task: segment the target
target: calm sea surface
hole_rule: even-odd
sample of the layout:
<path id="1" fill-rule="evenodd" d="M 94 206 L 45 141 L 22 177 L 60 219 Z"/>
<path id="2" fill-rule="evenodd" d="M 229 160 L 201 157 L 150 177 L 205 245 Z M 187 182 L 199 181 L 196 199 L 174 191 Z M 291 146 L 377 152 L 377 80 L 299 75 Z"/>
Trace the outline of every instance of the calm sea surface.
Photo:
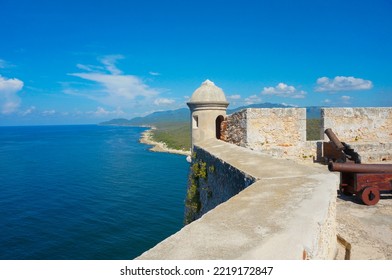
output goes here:
<path id="1" fill-rule="evenodd" d="M 78 126 L 0 127 L 0 259 L 132 259 L 180 229 L 183 224 L 184 201 L 186 193 L 188 166 L 184 156 L 162 153 L 148 152 L 148 146 L 138 143 L 139 135 L 146 129 L 133 127 L 114 127 L 87 125 Z"/>

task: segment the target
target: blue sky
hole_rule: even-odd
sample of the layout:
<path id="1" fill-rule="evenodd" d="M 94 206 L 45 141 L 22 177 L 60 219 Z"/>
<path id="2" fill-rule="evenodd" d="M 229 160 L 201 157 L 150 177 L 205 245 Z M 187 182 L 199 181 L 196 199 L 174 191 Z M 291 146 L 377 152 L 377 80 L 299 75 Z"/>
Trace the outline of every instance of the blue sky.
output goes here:
<path id="1" fill-rule="evenodd" d="M 131 118 L 157 111 L 185 107 L 190 95 L 204 80 L 209 79 L 224 90 L 232 108 L 248 104 L 264 102 L 283 103 L 298 106 L 392 106 L 392 1 L 334 1 L 261 1 L 251 0 L 231 1 L 173 1 L 77 0 L 44 1 L 0 0 L 0 125 L 65 124 L 96 123 L 118 117 Z"/>

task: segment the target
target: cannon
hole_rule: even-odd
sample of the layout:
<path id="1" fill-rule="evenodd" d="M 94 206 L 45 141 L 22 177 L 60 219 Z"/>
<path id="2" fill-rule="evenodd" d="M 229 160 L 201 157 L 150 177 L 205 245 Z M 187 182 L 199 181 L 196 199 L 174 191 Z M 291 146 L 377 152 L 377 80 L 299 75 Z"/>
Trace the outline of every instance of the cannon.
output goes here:
<path id="1" fill-rule="evenodd" d="M 380 193 L 387 192 L 385 193 L 392 192 L 392 164 L 366 164 L 344 163 L 329 162 L 328 167 L 329 171 L 333 172 L 334 171 L 340 172 L 340 183 L 339 188 L 340 192 L 346 195 L 354 195 L 366 205 L 376 205 L 380 199 Z"/>
<path id="2" fill-rule="evenodd" d="M 360 156 L 352 150 L 348 150 L 344 152 L 348 145 L 339 141 L 339 140 L 330 128 L 325 131 L 325 132 L 335 147 L 336 150 L 341 150 L 346 156 L 346 161 L 341 162 L 333 161 L 331 160 L 328 164 L 329 171 L 334 172 L 340 172 L 340 183 L 339 188 L 340 192 L 346 195 L 354 195 L 366 205 L 376 205 L 380 199 L 380 193 L 392 193 L 392 164 L 362 164 L 360 161 Z M 346 154 L 347 151 L 350 154 Z"/>
<path id="3" fill-rule="evenodd" d="M 359 154 L 353 149 L 352 149 L 350 145 L 340 141 L 338 138 L 330 128 L 325 129 L 325 133 L 328 137 L 330 140 L 329 144 L 328 142 L 324 143 L 323 147 L 324 149 L 324 157 L 326 157 L 334 161 L 338 161 L 343 162 L 352 161 L 356 163 L 361 163 L 361 158 Z"/>

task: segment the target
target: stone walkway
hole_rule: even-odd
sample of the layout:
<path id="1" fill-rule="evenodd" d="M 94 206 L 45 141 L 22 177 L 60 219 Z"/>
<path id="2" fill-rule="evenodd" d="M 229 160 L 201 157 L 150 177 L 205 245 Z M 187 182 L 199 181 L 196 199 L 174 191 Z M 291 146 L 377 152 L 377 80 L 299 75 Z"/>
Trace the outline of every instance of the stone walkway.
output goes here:
<path id="1" fill-rule="evenodd" d="M 351 244 L 351 259 L 356 260 L 384 260 L 382 259 L 392 260 L 392 195 L 384 195 L 376 205 L 372 206 L 368 206 L 358 203 L 354 197 L 344 196 L 338 197 L 337 202 L 337 228 L 338 234 L 342 236 L 345 240 Z M 343 259 L 344 255 L 342 247 L 340 247 L 338 259 Z"/>
<path id="2" fill-rule="evenodd" d="M 275 259 L 334 258 L 336 241 L 335 220 L 336 189 L 338 182 L 338 177 L 324 169 L 313 166 L 302 165 L 290 160 L 275 159 L 261 153 L 216 140 L 210 140 L 199 145 L 199 146 L 223 161 L 259 180 L 224 203 L 220 205 L 142 255 L 138 259 Z"/>

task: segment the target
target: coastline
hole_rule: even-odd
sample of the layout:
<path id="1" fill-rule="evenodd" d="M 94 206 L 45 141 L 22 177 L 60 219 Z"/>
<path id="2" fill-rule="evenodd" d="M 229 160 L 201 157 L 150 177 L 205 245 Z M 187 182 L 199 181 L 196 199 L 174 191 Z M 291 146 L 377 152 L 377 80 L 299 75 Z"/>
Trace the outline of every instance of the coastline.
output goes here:
<path id="1" fill-rule="evenodd" d="M 153 146 L 148 150 L 155 152 L 161 152 L 177 154 L 188 156 L 191 154 L 190 151 L 188 151 L 173 149 L 167 147 L 166 143 L 162 142 L 157 142 L 153 140 L 152 136 L 153 132 L 156 128 L 152 126 L 149 127 L 151 128 L 145 131 L 141 134 L 141 138 L 139 140 L 140 143 Z"/>

